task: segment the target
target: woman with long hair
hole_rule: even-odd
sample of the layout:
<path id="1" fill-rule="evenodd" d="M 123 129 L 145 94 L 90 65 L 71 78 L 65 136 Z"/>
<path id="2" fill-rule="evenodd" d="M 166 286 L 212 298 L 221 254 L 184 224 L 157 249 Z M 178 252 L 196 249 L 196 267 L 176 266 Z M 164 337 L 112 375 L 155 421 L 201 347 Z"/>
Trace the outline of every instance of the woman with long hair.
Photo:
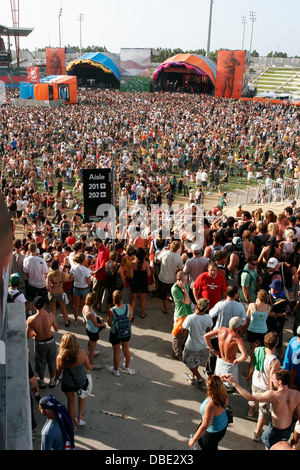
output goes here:
<path id="1" fill-rule="evenodd" d="M 280 259 L 281 255 L 281 250 L 278 246 L 278 242 L 276 236 L 272 235 L 271 235 L 265 246 L 262 249 L 260 254 L 258 258 L 258 264 L 259 264 L 262 271 L 267 268 L 268 261 L 271 257 L 272 258 Z"/>
<path id="2" fill-rule="evenodd" d="M 255 303 L 251 303 L 248 305 L 247 314 L 248 325 L 247 332 L 247 339 L 249 343 L 250 354 L 249 371 L 251 366 L 254 350 L 257 346 L 263 346 L 264 342 L 264 337 L 268 330 L 267 321 L 271 308 L 268 302 L 268 293 L 262 289 L 257 292 L 257 295 Z"/>
<path id="3" fill-rule="evenodd" d="M 89 339 L 88 344 L 89 360 L 92 365 L 93 370 L 101 369 L 103 367 L 100 365 L 94 365 L 94 357 L 98 355 L 100 351 L 95 351 L 96 345 L 99 338 L 99 332 L 106 327 L 104 319 L 96 314 L 95 310 L 95 306 L 97 302 L 97 297 L 94 292 L 90 292 L 86 297 L 84 306 L 82 310 L 82 314 L 86 323 L 86 332 Z"/>
<path id="4" fill-rule="evenodd" d="M 245 230 L 242 235 L 242 242 L 244 250 L 245 257 L 246 263 L 247 261 L 249 256 L 253 254 L 254 254 L 254 244 L 252 243 L 250 231 L 249 230 Z"/>
<path id="5" fill-rule="evenodd" d="M 146 295 L 148 291 L 148 276 L 151 276 L 150 262 L 146 260 L 146 254 L 145 249 L 139 248 L 136 253 L 136 259 L 132 262 L 131 267 L 133 275 L 133 280 L 131 288 L 132 299 L 131 302 L 132 311 L 134 312 L 138 296 L 139 302 L 141 309 L 141 318 L 143 319 L 148 315 L 145 313 L 146 299 Z"/>
<path id="6" fill-rule="evenodd" d="M 134 245 L 130 244 L 126 247 L 126 252 L 122 259 L 121 264 L 126 274 L 126 278 L 127 284 L 128 284 L 130 288 L 132 283 L 133 278 L 130 276 L 133 276 L 131 268 L 132 261 L 134 261 L 135 257 L 135 250 Z"/>
<path id="7" fill-rule="evenodd" d="M 276 223 L 277 219 L 277 217 L 275 213 L 271 210 L 267 210 L 264 215 L 264 220 L 267 225 L 269 225 L 269 223 Z"/>
<path id="8" fill-rule="evenodd" d="M 228 404 L 228 395 L 224 385 L 220 377 L 215 375 L 210 375 L 207 381 L 207 396 L 200 407 L 200 412 L 202 416 L 202 420 L 195 434 L 189 439 L 189 447 L 192 448 L 197 441 L 202 450 L 218 450 L 218 444 L 225 435 L 228 424 L 228 417 L 225 409 Z"/>
<path id="9" fill-rule="evenodd" d="M 71 332 L 63 335 L 61 341 L 58 352 L 57 361 L 56 380 L 58 380 L 62 373 L 61 389 L 65 394 L 67 398 L 67 408 L 70 414 L 73 424 L 74 430 L 76 430 L 76 424 L 83 425 L 86 423 L 82 420 L 85 403 L 85 398 L 81 398 L 78 394 L 78 419 L 75 418 L 75 394 L 78 389 L 86 389 L 88 385 L 86 370 L 92 370 L 92 366 L 89 361 L 86 351 L 81 348 L 75 335 Z"/>
<path id="10" fill-rule="evenodd" d="M 105 263 L 105 267 L 106 277 L 105 286 L 108 290 L 109 294 L 108 300 L 108 304 L 112 306 L 112 293 L 116 290 L 122 290 L 125 286 L 125 278 L 123 269 L 119 260 L 120 256 L 117 251 L 111 251 L 109 255 L 109 261 Z"/>
<path id="11" fill-rule="evenodd" d="M 53 229 L 50 221 L 48 220 L 50 219 L 46 219 L 43 227 L 42 231 L 45 236 L 46 237 L 53 238 Z"/>
<path id="12" fill-rule="evenodd" d="M 127 316 L 129 319 L 129 323 L 132 319 L 133 315 L 133 311 L 132 307 L 128 304 L 124 304 L 122 298 L 122 292 L 115 290 L 112 297 L 114 306 L 108 310 L 107 322 L 111 329 L 110 332 L 109 341 L 112 345 L 113 349 L 113 363 L 114 365 L 109 368 L 110 372 L 116 376 L 120 375 L 119 369 L 120 359 L 120 348 L 122 344 L 122 348 L 124 356 L 124 361 L 122 367 L 128 375 L 134 375 L 135 371 L 130 368 L 130 363 L 131 357 L 129 348 L 131 336 L 131 332 L 126 336 L 119 339 L 116 324 L 116 315 L 113 313 L 116 312 L 118 316 Z"/>

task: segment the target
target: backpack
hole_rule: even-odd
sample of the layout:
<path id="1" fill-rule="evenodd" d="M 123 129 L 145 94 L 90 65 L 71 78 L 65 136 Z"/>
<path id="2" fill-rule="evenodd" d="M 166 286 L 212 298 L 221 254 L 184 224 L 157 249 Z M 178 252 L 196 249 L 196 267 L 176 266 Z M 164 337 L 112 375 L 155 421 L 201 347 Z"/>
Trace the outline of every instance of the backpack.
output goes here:
<path id="1" fill-rule="evenodd" d="M 211 248 L 213 253 L 212 254 L 211 258 L 209 259 L 214 262 L 216 261 L 216 253 L 219 251 L 221 251 L 225 248 L 222 245 L 218 246 L 210 245 Z"/>
<path id="2" fill-rule="evenodd" d="M 246 260 L 245 256 L 244 249 L 241 251 L 235 251 L 234 253 L 238 256 L 239 260 L 239 264 L 238 267 L 239 271 L 242 271 L 244 268 L 246 264 Z"/>
<path id="3" fill-rule="evenodd" d="M 69 221 L 64 221 L 62 224 L 62 229 L 61 227 L 62 232 L 69 232 L 70 230 L 70 226 Z"/>
<path id="4" fill-rule="evenodd" d="M 126 309 L 124 314 L 123 315 L 119 315 L 116 311 L 115 307 L 112 307 L 112 311 L 115 319 L 115 325 L 118 339 L 122 339 L 131 335 L 131 326 L 128 315 L 128 306 L 126 303 Z"/>
<path id="5" fill-rule="evenodd" d="M 250 278 L 249 289 L 250 289 L 251 284 L 254 280 L 249 271 L 247 270 L 241 269 L 238 274 L 238 278 L 237 285 L 241 287 L 241 277 L 242 273 L 247 272 L 245 273 L 249 274 Z"/>
<path id="6" fill-rule="evenodd" d="M 12 295 L 11 293 L 8 293 L 7 299 L 7 303 L 14 303 L 15 299 L 20 295 L 21 295 L 21 293 L 19 290 L 18 292 Z"/>
<path id="7" fill-rule="evenodd" d="M 156 259 L 157 257 L 163 249 L 163 248 L 167 246 L 168 242 L 167 240 L 164 240 L 164 247 L 160 248 L 157 245 L 157 240 L 155 239 L 154 238 L 153 243 L 155 249 L 154 256 L 154 263 L 157 263 L 157 259 Z"/>

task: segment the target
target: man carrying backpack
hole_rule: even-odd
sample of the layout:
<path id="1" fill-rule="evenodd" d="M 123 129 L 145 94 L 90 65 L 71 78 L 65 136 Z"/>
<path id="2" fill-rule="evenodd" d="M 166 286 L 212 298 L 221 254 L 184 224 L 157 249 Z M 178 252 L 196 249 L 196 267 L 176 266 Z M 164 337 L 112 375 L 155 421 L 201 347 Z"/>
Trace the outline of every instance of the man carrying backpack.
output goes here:
<path id="1" fill-rule="evenodd" d="M 256 299 L 257 288 L 257 284 L 262 282 L 261 278 L 262 277 L 258 276 L 257 269 L 258 259 L 256 255 L 251 255 L 248 257 L 248 261 L 243 270 L 240 274 L 240 283 L 238 280 L 238 285 L 240 286 L 239 293 L 240 300 L 243 304 L 247 311 L 248 303 L 255 303 Z"/>
<path id="2" fill-rule="evenodd" d="M 67 215 L 65 214 L 63 214 L 62 219 L 59 225 L 61 232 L 62 243 L 64 243 L 69 234 L 69 233 L 71 229 L 71 224 L 69 220 L 67 219 Z"/>
<path id="3" fill-rule="evenodd" d="M 14 303 L 18 302 L 25 303 L 26 299 L 23 293 L 20 292 L 18 286 L 19 288 L 20 277 L 19 273 L 14 273 L 10 275 L 8 293 L 7 302 L 10 303 Z"/>
<path id="4" fill-rule="evenodd" d="M 227 268 L 229 272 L 228 277 L 228 285 L 233 286 L 238 284 L 238 276 L 239 272 L 243 270 L 246 264 L 246 260 L 242 240 L 240 237 L 234 237 L 232 241 L 232 251 L 229 257 L 229 262 Z"/>

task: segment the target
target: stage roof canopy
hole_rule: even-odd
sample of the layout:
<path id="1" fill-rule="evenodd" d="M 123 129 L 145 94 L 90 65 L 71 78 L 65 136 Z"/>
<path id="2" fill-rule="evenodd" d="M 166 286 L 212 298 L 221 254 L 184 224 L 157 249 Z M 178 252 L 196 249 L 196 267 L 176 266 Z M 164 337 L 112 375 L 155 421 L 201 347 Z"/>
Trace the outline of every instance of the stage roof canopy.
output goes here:
<path id="1" fill-rule="evenodd" d="M 71 72 L 77 66 L 84 65 L 101 68 L 105 72 L 114 74 L 117 79 L 120 80 L 120 72 L 118 68 L 114 62 L 110 58 L 103 54 L 97 52 L 93 53 L 87 53 L 82 56 L 69 64 L 66 71 Z"/>
<path id="2" fill-rule="evenodd" d="M 217 67 L 216 63 L 212 60 L 201 55 L 187 54 L 178 54 L 167 59 L 157 68 L 153 74 L 153 80 L 155 80 L 159 73 L 171 63 L 177 64 L 181 63 L 186 65 L 187 69 L 191 66 L 196 68 L 208 75 L 214 86 L 216 81 L 216 71 Z"/>
<path id="3" fill-rule="evenodd" d="M 0 25 L 0 36 L 9 36 L 7 37 L 15 36 L 26 37 L 32 32 L 34 28 L 23 28 L 13 27 L 9 27 L 2 25 Z"/>

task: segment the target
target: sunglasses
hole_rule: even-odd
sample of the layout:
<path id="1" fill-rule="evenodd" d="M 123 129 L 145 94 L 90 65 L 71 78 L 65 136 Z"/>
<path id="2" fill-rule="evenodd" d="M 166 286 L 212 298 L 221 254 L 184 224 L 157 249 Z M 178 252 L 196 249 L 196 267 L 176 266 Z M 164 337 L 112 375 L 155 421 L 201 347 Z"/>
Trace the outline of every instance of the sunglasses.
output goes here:
<path id="1" fill-rule="evenodd" d="M 248 263 L 254 266 L 257 266 L 259 264 L 257 263 L 250 263 L 252 262 Z"/>

